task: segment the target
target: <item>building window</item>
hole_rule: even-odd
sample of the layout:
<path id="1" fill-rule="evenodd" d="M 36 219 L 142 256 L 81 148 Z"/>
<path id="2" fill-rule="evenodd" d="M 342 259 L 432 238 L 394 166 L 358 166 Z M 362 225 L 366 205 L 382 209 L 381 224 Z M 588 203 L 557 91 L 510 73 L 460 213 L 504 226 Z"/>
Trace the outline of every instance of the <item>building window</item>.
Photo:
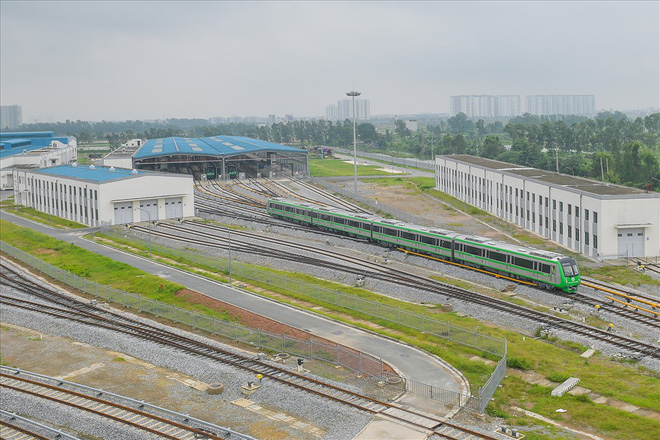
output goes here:
<path id="1" fill-rule="evenodd" d="M 598 223 L 598 213 L 594 211 L 593 214 L 593 221 L 594 223 Z"/>
<path id="2" fill-rule="evenodd" d="M 597 235 L 594 234 L 593 237 L 593 248 L 596 249 L 598 248 L 598 239 Z"/>
<path id="3" fill-rule="evenodd" d="M 620 233 L 617 234 L 618 237 L 622 237 L 622 234 Z"/>
<path id="4" fill-rule="evenodd" d="M 572 215 L 572 205 L 570 204 L 568 204 L 568 214 L 569 216 Z"/>
<path id="5" fill-rule="evenodd" d="M 578 208 L 576 205 L 575 210 L 575 215 L 576 219 L 579 218 L 580 214 L 579 206 Z"/>
<path id="6" fill-rule="evenodd" d="M 559 211 L 562 212 L 563 212 L 563 203 L 561 200 L 559 203 Z"/>
<path id="7" fill-rule="evenodd" d="M 542 227 L 543 225 L 543 219 L 541 214 L 539 214 L 539 227 Z"/>
<path id="8" fill-rule="evenodd" d="M 537 195 L 533 194 L 532 195 L 532 203 L 536 203 L 535 202 L 536 197 L 535 196 Z"/>
<path id="9" fill-rule="evenodd" d="M 589 244 L 589 233 L 585 231 L 585 246 L 588 246 Z"/>
<path id="10" fill-rule="evenodd" d="M 585 209 L 585 221 L 589 221 L 589 210 Z"/>
<path id="11" fill-rule="evenodd" d="M 560 235 L 563 235 L 563 224 L 564 223 L 560 222 L 559 227 L 559 231 Z"/>
<path id="12" fill-rule="evenodd" d="M 556 199 L 553 199 L 552 208 L 554 210 L 556 210 Z"/>
<path id="13" fill-rule="evenodd" d="M 556 220 L 553 219 L 553 232 L 556 232 Z"/>
<path id="14" fill-rule="evenodd" d="M 571 239 L 572 237 L 572 228 L 569 224 L 568 229 L 568 238 Z"/>
<path id="15" fill-rule="evenodd" d="M 580 236 L 580 232 L 579 228 L 576 227 L 575 230 L 575 239 L 578 243 L 579 242 Z"/>

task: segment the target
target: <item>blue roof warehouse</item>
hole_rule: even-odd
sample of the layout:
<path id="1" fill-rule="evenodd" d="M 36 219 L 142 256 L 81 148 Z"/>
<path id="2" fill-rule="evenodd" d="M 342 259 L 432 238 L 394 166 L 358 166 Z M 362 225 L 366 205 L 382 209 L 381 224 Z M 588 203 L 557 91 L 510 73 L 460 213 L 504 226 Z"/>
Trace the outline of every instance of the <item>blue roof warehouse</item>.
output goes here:
<path id="1" fill-rule="evenodd" d="M 308 175 L 307 151 L 302 149 L 279 144 L 245 137 L 217 135 L 210 137 L 198 138 L 176 137 L 149 140 L 139 147 L 128 147 L 117 150 L 104 158 L 104 165 L 193 175 L 196 180 L 216 179 L 225 180 L 232 178 L 251 178 Z"/>

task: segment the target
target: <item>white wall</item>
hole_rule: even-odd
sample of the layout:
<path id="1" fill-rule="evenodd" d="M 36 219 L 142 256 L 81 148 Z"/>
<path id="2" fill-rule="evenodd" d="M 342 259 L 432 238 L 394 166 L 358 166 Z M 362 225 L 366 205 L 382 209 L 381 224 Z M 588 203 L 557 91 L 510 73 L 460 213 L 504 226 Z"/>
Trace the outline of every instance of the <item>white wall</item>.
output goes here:
<path id="1" fill-rule="evenodd" d="M 550 184 L 528 177 L 458 161 L 441 156 L 436 158 L 436 188 L 505 220 L 518 225 L 558 244 L 592 258 L 611 258 L 623 253 L 618 247 L 617 229 L 614 225 L 644 225 L 645 242 L 644 256 L 660 256 L 660 194 L 603 195 L 586 192 L 555 184 Z M 448 168 L 449 187 L 445 187 L 447 181 L 441 175 L 442 167 Z M 462 182 L 459 173 L 464 173 Z M 453 169 L 458 173 L 454 178 Z M 455 180 L 456 189 L 452 184 Z M 527 210 L 530 216 L 528 221 Z"/>

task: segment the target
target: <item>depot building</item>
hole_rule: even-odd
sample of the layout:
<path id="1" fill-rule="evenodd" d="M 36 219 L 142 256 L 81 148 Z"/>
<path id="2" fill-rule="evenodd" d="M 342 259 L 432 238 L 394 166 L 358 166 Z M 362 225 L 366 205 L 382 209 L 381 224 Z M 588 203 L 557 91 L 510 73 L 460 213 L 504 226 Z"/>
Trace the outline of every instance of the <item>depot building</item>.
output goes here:
<path id="1" fill-rule="evenodd" d="M 109 225 L 190 217 L 194 215 L 193 178 L 189 175 L 160 173 L 91 165 L 89 166 L 62 165 L 58 166 L 31 170 L 14 169 L 13 174 L 15 203 L 43 212 L 94 227 L 104 224 Z"/>
<path id="2" fill-rule="evenodd" d="M 216 179 L 221 180 L 269 177 L 268 178 L 304 176 L 308 175 L 308 154 L 306 150 L 271 142 L 239 136 L 216 136 L 200 138 L 174 137 L 148 140 L 144 142 L 127 143 L 104 158 L 102 164 L 109 166 L 175 173 L 191 174 L 196 180 Z"/>
<path id="3" fill-rule="evenodd" d="M 468 155 L 437 156 L 435 163 L 436 189 L 535 233 L 562 246 L 591 258 L 602 259 L 629 257 L 650 257 L 660 255 L 660 194 L 612 184 Z"/>

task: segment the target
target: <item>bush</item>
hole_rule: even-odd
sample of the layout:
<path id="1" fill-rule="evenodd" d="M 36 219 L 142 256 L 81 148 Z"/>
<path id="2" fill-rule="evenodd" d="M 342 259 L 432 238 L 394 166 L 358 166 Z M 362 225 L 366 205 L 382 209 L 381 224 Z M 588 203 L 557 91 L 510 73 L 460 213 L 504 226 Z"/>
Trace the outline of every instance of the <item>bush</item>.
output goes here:
<path id="1" fill-rule="evenodd" d="M 532 369 L 532 365 L 531 362 L 524 358 L 512 357 L 511 357 L 507 359 L 507 366 L 512 368 L 516 368 L 522 370 L 528 370 Z"/>
<path id="2" fill-rule="evenodd" d="M 563 373 L 552 373 L 548 375 L 545 377 L 550 381 L 558 383 L 563 383 L 563 382 L 571 377 L 570 375 Z"/>

